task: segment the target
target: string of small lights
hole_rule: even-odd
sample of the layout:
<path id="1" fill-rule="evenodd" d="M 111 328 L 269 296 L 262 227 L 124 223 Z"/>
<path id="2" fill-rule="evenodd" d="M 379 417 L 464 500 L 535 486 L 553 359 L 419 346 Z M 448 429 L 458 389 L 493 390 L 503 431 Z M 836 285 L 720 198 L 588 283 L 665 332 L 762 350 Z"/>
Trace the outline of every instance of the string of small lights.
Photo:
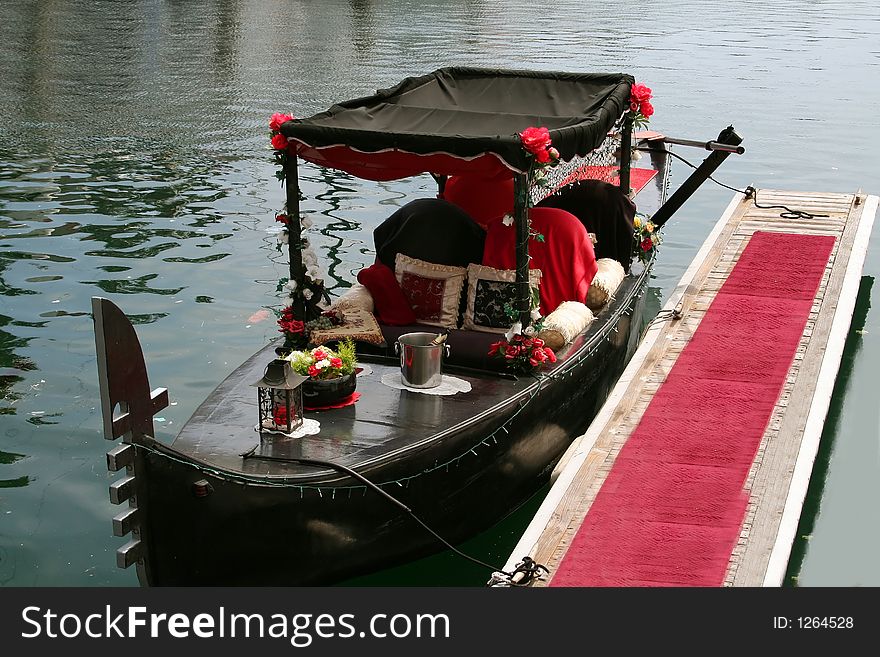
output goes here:
<path id="1" fill-rule="evenodd" d="M 564 361 L 563 366 L 548 373 L 535 373 L 534 381 L 515 402 L 517 407 L 513 414 L 487 436 L 469 448 L 454 457 L 408 476 L 382 482 L 373 482 L 379 488 L 389 487 L 408 488 L 413 480 L 441 470 L 449 472 L 451 468 L 459 467 L 462 461 L 470 456 L 477 456 L 478 450 L 497 444 L 511 433 L 511 426 L 550 381 L 556 381 L 575 376 L 577 367 L 584 361 L 590 358 L 619 333 L 621 319 L 632 315 L 632 309 L 647 290 L 647 275 L 651 266 L 646 266 L 645 271 L 629 296 L 622 300 L 619 310 L 612 316 L 613 320 L 606 323 L 593 337 L 588 347 L 583 348 L 577 357 Z M 268 477 L 251 475 L 219 469 L 211 465 L 176 456 L 174 450 L 167 447 L 138 442 L 136 448 L 160 455 L 165 458 L 221 480 L 240 484 L 294 489 L 299 491 L 301 499 L 305 497 L 306 492 L 314 491 L 321 500 L 326 496 L 332 501 L 340 497 L 350 499 L 356 494 L 366 495 L 371 487 L 364 485 L 342 486 L 326 486 L 294 484 L 284 475 Z M 256 453 L 245 453 L 250 458 L 260 458 Z"/>

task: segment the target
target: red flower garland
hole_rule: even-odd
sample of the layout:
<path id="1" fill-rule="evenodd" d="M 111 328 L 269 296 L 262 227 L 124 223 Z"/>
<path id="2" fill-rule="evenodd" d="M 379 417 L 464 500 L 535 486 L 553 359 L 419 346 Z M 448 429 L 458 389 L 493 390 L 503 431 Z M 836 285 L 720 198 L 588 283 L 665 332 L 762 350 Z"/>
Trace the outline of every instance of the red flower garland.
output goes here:
<path id="1" fill-rule="evenodd" d="M 282 312 L 277 322 L 279 326 L 279 331 L 285 335 L 285 346 L 292 347 L 297 347 L 305 345 L 308 339 L 305 322 L 295 319 L 292 307 L 288 306 Z"/>
<path id="2" fill-rule="evenodd" d="M 549 131 L 546 127 L 529 127 L 519 134 L 520 139 L 525 150 L 534 156 L 537 163 L 542 164 L 548 164 L 555 163 L 559 158 L 559 154 L 557 150 L 551 146 L 552 142 Z"/>
<path id="3" fill-rule="evenodd" d="M 629 108 L 634 122 L 637 127 L 643 126 L 647 124 L 649 118 L 654 114 L 654 108 L 650 101 L 652 97 L 652 89 L 641 83 L 634 83 L 631 87 L 630 105 Z"/>
<path id="4" fill-rule="evenodd" d="M 289 144 L 288 139 L 284 135 L 280 133 L 280 128 L 282 124 L 295 118 L 292 114 L 273 113 L 269 121 L 269 128 L 271 133 L 270 142 L 273 148 L 277 151 L 282 151 L 286 150 Z"/>
<path id="5" fill-rule="evenodd" d="M 506 368 L 516 372 L 525 373 L 530 373 L 545 363 L 555 363 L 557 358 L 553 350 L 545 346 L 544 341 L 539 338 L 529 338 L 521 334 L 512 336 L 511 341 L 503 340 L 491 344 L 487 355 L 503 361 Z"/>

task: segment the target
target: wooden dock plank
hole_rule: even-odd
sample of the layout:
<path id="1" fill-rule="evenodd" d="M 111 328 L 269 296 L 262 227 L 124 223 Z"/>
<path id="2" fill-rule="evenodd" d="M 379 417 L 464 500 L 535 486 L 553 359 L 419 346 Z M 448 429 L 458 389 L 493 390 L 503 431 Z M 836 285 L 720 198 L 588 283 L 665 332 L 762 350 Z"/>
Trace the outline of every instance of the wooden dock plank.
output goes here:
<path id="1" fill-rule="evenodd" d="M 838 298 L 842 290 L 845 272 L 845 268 L 837 268 L 820 289 L 823 310 L 810 334 L 797 350 L 802 356 L 796 379 L 787 397 L 793 400 L 782 417 L 778 431 L 771 432 L 759 471 L 750 494 L 763 500 L 762 513 L 751 520 L 755 529 L 745 551 L 733 585 L 742 586 L 760 586 L 763 581 L 772 548 L 775 542 L 780 519 L 793 473 L 793 466 L 799 451 L 809 409 L 812 404 L 819 370 L 836 308 Z M 837 252 L 851 250 L 859 224 L 857 219 L 846 226 L 835 248 Z M 861 206 L 854 211 L 861 215 Z"/>
<path id="2" fill-rule="evenodd" d="M 749 198 L 735 197 L 663 309 L 680 309 L 681 319 L 652 324 L 639 349 L 605 406 L 585 435 L 578 439 L 557 467 L 557 482 L 507 563 L 511 568 L 526 554 L 555 571 L 613 465 L 614 460 L 694 333 L 754 232 L 763 231 L 836 236 L 836 242 L 786 380 L 746 480 L 750 498 L 739 539 L 731 555 L 725 585 L 742 586 L 767 584 L 768 563 L 783 551 L 786 562 L 792 541 L 779 530 L 784 514 L 799 513 L 802 499 L 791 502 L 792 490 L 805 484 L 795 481 L 795 460 L 805 460 L 811 468 L 815 454 L 804 456 L 802 442 L 820 370 L 830 367 L 824 357 L 835 319 L 841 324 L 837 300 L 853 282 L 850 256 L 858 240 L 866 244 L 877 203 L 874 196 L 758 190 L 760 205 L 779 205 L 829 216 L 798 219 L 781 217 L 779 209 L 756 208 Z M 860 273 L 864 255 L 856 267 Z M 868 223 L 861 220 L 870 213 Z"/>

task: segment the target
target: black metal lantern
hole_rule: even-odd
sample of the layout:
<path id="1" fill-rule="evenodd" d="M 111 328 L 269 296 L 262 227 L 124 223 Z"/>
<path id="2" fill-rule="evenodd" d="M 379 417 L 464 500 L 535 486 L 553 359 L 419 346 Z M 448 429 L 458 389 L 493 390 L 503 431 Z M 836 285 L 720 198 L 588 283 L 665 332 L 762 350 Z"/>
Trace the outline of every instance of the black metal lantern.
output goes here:
<path id="1" fill-rule="evenodd" d="M 283 359 L 274 359 L 267 366 L 261 379 L 252 385 L 258 388 L 258 400 L 259 422 L 256 429 L 262 433 L 276 433 L 289 435 L 303 425 L 303 411 L 302 384 L 308 377 L 297 374 L 292 368 L 289 362 Z"/>

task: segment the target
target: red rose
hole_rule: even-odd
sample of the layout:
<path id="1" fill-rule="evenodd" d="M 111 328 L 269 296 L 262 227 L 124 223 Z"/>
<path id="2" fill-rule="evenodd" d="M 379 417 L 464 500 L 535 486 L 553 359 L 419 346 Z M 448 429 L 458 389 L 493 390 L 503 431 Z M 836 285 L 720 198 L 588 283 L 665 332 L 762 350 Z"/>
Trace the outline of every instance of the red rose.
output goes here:
<path id="1" fill-rule="evenodd" d="M 648 101 L 643 101 L 640 106 L 640 110 L 643 116 L 647 118 L 651 117 L 653 115 L 654 111 L 653 105 Z"/>
<path id="2" fill-rule="evenodd" d="M 282 223 L 286 225 L 289 221 L 289 217 L 285 214 L 279 214 L 275 216 L 276 221 L 277 221 Z"/>
<path id="3" fill-rule="evenodd" d="M 285 313 L 278 322 L 281 332 L 296 334 L 302 334 L 305 330 L 305 326 L 304 322 L 292 318 L 291 314 Z"/>
<path id="4" fill-rule="evenodd" d="M 492 356 L 493 355 L 503 352 L 506 345 L 505 341 L 500 341 L 491 344 L 489 350 L 488 355 Z"/>
<path id="5" fill-rule="evenodd" d="M 269 123 L 269 127 L 271 131 L 275 132 L 279 130 L 281 125 L 285 122 L 293 119 L 294 118 L 291 114 L 278 113 L 274 113 L 271 117 Z"/>
<path id="6" fill-rule="evenodd" d="M 643 251 L 647 252 L 651 250 L 653 246 L 653 240 L 649 237 L 643 240 L 640 245 Z"/>
<path id="7" fill-rule="evenodd" d="M 634 83 L 631 88 L 631 100 L 640 103 L 650 100 L 652 96 L 652 90 L 642 83 Z"/>
<path id="8" fill-rule="evenodd" d="M 512 359 L 518 356 L 520 352 L 520 348 L 513 345 L 509 345 L 505 351 L 505 358 Z"/>
<path id="9" fill-rule="evenodd" d="M 544 351 L 544 352 L 548 360 L 552 363 L 558 362 L 557 361 L 557 359 L 553 350 L 545 346 Z"/>
<path id="10" fill-rule="evenodd" d="M 286 137 L 280 133 L 275 135 L 271 139 L 271 143 L 272 147 L 276 150 L 283 150 L 287 149 L 288 145 L 288 141 Z"/>
<path id="11" fill-rule="evenodd" d="M 339 369 L 342 368 L 343 364 L 342 360 L 339 358 L 335 357 L 330 359 L 330 363 L 331 367 Z"/>
<path id="12" fill-rule="evenodd" d="M 546 150 L 541 150 L 535 153 L 535 158 L 538 163 L 545 164 L 551 162 L 551 157 L 549 152 L 545 149 Z"/>
<path id="13" fill-rule="evenodd" d="M 524 336 L 520 334 L 517 334 L 513 336 L 512 341 L 514 343 L 519 343 L 523 342 L 524 338 Z"/>
<path id="14" fill-rule="evenodd" d="M 535 348 L 532 352 L 532 358 L 537 360 L 539 362 L 544 362 L 547 358 L 546 354 L 542 348 Z"/>
<path id="15" fill-rule="evenodd" d="M 519 135 L 523 146 L 527 151 L 537 156 L 541 151 L 546 152 L 546 149 L 550 147 L 551 143 L 551 139 L 549 134 L 549 130 L 545 127 L 529 127 Z"/>
<path id="16" fill-rule="evenodd" d="M 540 365 L 541 361 L 537 360 L 534 356 L 529 359 L 529 363 L 533 366 L 537 366 Z"/>
<path id="17" fill-rule="evenodd" d="M 636 101 L 631 101 L 630 104 L 630 110 L 633 112 L 638 112 L 639 110 L 640 104 Z"/>
<path id="18" fill-rule="evenodd" d="M 539 338 L 534 338 L 533 341 L 533 346 L 541 348 L 545 346 L 545 342 L 541 339 Z"/>

